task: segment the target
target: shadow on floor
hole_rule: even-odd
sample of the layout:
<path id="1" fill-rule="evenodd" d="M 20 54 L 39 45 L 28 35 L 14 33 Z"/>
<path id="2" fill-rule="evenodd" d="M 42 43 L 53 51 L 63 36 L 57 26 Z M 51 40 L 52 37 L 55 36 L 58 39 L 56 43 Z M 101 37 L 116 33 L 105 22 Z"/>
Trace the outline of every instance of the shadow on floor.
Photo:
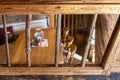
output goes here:
<path id="1" fill-rule="evenodd" d="M 102 75 L 103 76 L 97 75 L 92 75 L 86 76 L 82 75 L 78 76 L 80 75 L 68 76 L 61 76 L 63 75 L 59 76 L 53 76 L 49 75 L 45 76 L 43 75 L 36 76 L 30 75 L 24 76 L 26 75 L 14 76 L 0 76 L 0 80 L 120 80 L 120 73 L 110 73 L 112 74 L 108 76 Z"/>

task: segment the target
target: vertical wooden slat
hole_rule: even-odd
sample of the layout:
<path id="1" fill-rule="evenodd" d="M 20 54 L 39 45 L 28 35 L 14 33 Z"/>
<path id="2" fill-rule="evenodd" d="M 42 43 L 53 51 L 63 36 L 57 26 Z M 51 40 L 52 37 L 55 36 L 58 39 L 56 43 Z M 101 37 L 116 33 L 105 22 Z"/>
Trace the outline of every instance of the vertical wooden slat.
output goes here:
<path id="1" fill-rule="evenodd" d="M 64 25 L 63 29 L 66 27 L 66 14 L 64 14 Z M 64 31 L 65 30 L 63 30 L 63 31 Z"/>
<path id="2" fill-rule="evenodd" d="M 59 49 L 60 39 L 61 25 L 61 14 L 58 14 L 57 17 L 58 17 L 57 20 L 58 18 L 57 22 L 57 26 L 56 30 L 57 28 L 56 33 L 56 41 L 55 54 L 55 65 L 57 68 L 58 64 L 59 60 L 58 61 L 59 56 L 58 58 L 59 53 Z"/>
<path id="3" fill-rule="evenodd" d="M 89 36 L 87 42 L 87 46 L 86 44 L 84 55 L 81 62 L 81 66 L 84 67 L 86 63 L 86 61 L 88 54 L 90 46 L 92 36 L 94 28 L 95 28 L 95 26 L 97 18 L 97 14 L 95 14 L 93 18 L 92 24 L 91 24 Z"/>
<path id="4" fill-rule="evenodd" d="M 6 58 L 7 56 L 6 61 L 8 66 L 10 67 L 11 66 L 10 61 L 10 57 L 9 48 L 8 37 L 7 32 L 6 19 L 5 15 L 2 15 L 3 24 L 5 35 L 5 40 L 6 52 Z"/>
<path id="5" fill-rule="evenodd" d="M 31 50 L 30 43 L 31 43 L 30 38 L 30 23 L 32 16 L 33 15 L 26 15 L 26 55 L 27 63 L 29 67 L 31 66 L 31 62 L 30 55 Z"/>
<path id="6" fill-rule="evenodd" d="M 83 15 L 83 22 L 85 29 L 87 27 L 87 23 L 86 18 L 87 15 Z"/>
<path id="7" fill-rule="evenodd" d="M 57 26 L 57 14 L 54 14 L 54 22 L 55 20 L 54 25 L 55 23 L 55 29 Z"/>
<path id="8" fill-rule="evenodd" d="M 75 18 L 76 16 L 75 25 L 76 23 L 75 28 L 75 36 L 77 34 L 78 22 L 78 15 L 76 13 Z"/>
<path id="9" fill-rule="evenodd" d="M 72 17 L 71 20 L 72 18 L 72 23 L 71 28 L 72 26 L 71 33 L 72 37 L 73 36 L 74 30 L 74 15 L 72 13 Z"/>
<path id="10" fill-rule="evenodd" d="M 68 13 L 68 27 L 70 30 L 70 15 Z"/>

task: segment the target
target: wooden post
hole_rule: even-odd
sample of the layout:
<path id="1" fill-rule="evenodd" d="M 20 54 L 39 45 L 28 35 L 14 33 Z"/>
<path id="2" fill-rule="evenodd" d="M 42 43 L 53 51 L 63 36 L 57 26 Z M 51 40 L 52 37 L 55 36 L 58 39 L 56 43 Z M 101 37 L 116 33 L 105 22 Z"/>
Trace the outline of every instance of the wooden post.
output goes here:
<path id="1" fill-rule="evenodd" d="M 62 15 L 64 16 L 64 25 L 63 29 L 66 27 L 67 27 L 66 24 L 66 14 Z M 64 31 L 65 30 L 63 30 L 63 31 Z"/>
<path id="2" fill-rule="evenodd" d="M 88 54 L 90 46 L 92 36 L 94 28 L 95 28 L 95 26 L 97 18 L 97 14 L 95 14 L 93 18 L 92 24 L 91 24 L 89 36 L 87 42 L 87 46 L 86 44 L 84 55 L 81 62 L 81 66 L 84 67 L 86 63 L 86 61 Z"/>
<path id="3" fill-rule="evenodd" d="M 55 17 L 54 19 L 55 15 L 53 14 L 49 14 L 49 21 L 50 23 L 49 27 L 51 28 L 55 28 L 55 24 L 54 21 Z"/>
<path id="4" fill-rule="evenodd" d="M 68 26 L 67 26 L 70 30 L 70 14 L 68 14 Z"/>
<path id="5" fill-rule="evenodd" d="M 71 28 L 72 26 L 71 33 L 72 37 L 74 33 L 74 15 L 72 13 L 72 17 L 71 20 L 72 18 L 72 23 Z"/>
<path id="6" fill-rule="evenodd" d="M 111 71 L 113 64 L 114 60 L 117 60 L 115 58 L 117 57 L 120 52 L 120 48 L 119 50 L 120 46 L 119 48 L 120 44 L 120 15 L 119 17 L 116 24 L 111 36 L 105 51 L 101 64 L 104 70 L 104 74 L 108 74 L 109 75 Z"/>
<path id="7" fill-rule="evenodd" d="M 31 62 L 30 55 L 31 50 L 30 43 L 31 45 L 30 36 L 30 23 L 32 15 L 26 15 L 26 55 L 27 63 L 29 67 L 31 66 Z"/>
<path id="8" fill-rule="evenodd" d="M 59 60 L 57 59 L 59 59 L 58 54 L 59 56 L 59 49 L 60 39 L 61 27 L 61 14 L 58 14 L 57 17 L 57 24 L 56 37 L 56 41 L 55 54 L 55 65 L 57 68 Z"/>
<path id="9" fill-rule="evenodd" d="M 76 23 L 75 28 L 75 35 L 77 34 L 78 22 L 78 15 L 76 13 L 75 17 L 76 15 L 76 18 L 75 25 Z M 77 36 L 75 36 L 75 37 L 76 37 Z"/>
<path id="10" fill-rule="evenodd" d="M 8 39 L 7 30 L 6 23 L 6 19 L 5 15 L 2 15 L 3 24 L 5 35 L 5 41 L 6 51 L 6 55 L 7 59 L 6 57 L 7 64 L 10 68 L 11 65 L 10 63 L 10 59 L 9 46 Z"/>
<path id="11" fill-rule="evenodd" d="M 87 21 L 86 16 L 88 15 L 83 15 L 83 22 L 84 26 L 82 26 L 86 28 L 87 26 Z"/>

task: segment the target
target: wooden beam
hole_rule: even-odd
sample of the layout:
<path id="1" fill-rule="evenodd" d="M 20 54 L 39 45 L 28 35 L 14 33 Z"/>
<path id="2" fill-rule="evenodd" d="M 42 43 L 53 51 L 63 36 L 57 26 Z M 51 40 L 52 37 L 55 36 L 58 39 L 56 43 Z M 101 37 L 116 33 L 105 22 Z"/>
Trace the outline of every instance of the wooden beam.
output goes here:
<path id="1" fill-rule="evenodd" d="M 5 5 L 0 5 L 0 14 L 41 14 L 39 13 L 44 14 L 104 14 L 102 13 L 106 14 L 111 13 L 109 14 L 115 13 L 113 14 L 117 13 L 116 14 L 120 13 L 120 5 L 118 4 L 66 4 L 68 5 L 64 4 L 58 4 L 60 5 L 56 4 L 53 5 L 51 4 L 42 5 L 44 4 L 38 5 L 31 5 L 33 4 L 29 5 L 31 4 L 25 5 L 24 4 L 18 5 L 20 4 L 16 5 L 18 4 L 14 5 L 10 5 L 6 4 L 7 5 L 3 4 Z"/>
<path id="2" fill-rule="evenodd" d="M 95 14 L 93 18 L 92 25 L 91 23 L 90 31 L 87 41 L 87 46 L 86 44 L 84 55 L 81 62 L 81 66 L 84 67 L 86 63 L 86 61 L 90 47 L 90 45 L 92 37 L 93 31 L 95 28 L 95 26 L 97 18 L 97 14 Z"/>
<path id="3" fill-rule="evenodd" d="M 5 35 L 5 41 L 6 53 L 6 61 L 8 66 L 10 67 L 11 66 L 10 59 L 10 53 L 9 48 L 8 37 L 7 32 L 6 19 L 5 15 L 2 15 L 3 24 Z"/>
<path id="4" fill-rule="evenodd" d="M 26 55 L 27 63 L 30 68 L 31 64 L 31 59 L 30 58 L 31 48 L 30 43 L 31 45 L 30 36 L 30 23 L 32 16 L 33 15 L 26 15 Z"/>
<path id="5" fill-rule="evenodd" d="M 102 73 L 102 68 L 100 67 L 87 67 L 83 68 L 77 67 L 14 67 L 6 68 L 8 67 L 4 67 L 0 68 L 0 75 L 105 75 L 103 74 Z"/>
<path id="6" fill-rule="evenodd" d="M 55 54 L 55 65 L 57 68 L 58 64 L 59 60 L 58 62 L 59 57 L 58 54 L 59 56 L 59 51 L 60 41 L 61 37 L 60 39 L 61 31 L 61 14 L 58 14 L 57 17 L 58 21 L 57 19 L 57 24 L 56 37 L 56 41 Z"/>
<path id="7" fill-rule="evenodd" d="M 101 63 L 104 70 L 105 75 L 106 74 L 110 74 L 113 64 L 113 63 L 120 51 L 119 47 L 120 49 L 119 45 L 120 47 L 120 15 L 118 19 L 118 20 L 115 26 L 115 29 L 114 29 L 110 39 L 108 43 L 107 48 L 106 47 L 105 53 L 103 57 L 102 63 Z"/>
<path id="8" fill-rule="evenodd" d="M 46 0 L 48 1 L 42 0 L 28 0 L 30 1 L 26 0 L 12 0 L 14 1 L 8 0 L 4 0 L 6 1 L 0 1 L 1 4 L 51 4 L 49 3 L 56 4 L 62 4 L 60 3 L 69 4 L 71 3 L 72 4 L 85 3 L 117 3 L 115 4 L 120 3 L 120 1 L 118 0 L 60 0 L 62 1 L 58 0 Z"/>

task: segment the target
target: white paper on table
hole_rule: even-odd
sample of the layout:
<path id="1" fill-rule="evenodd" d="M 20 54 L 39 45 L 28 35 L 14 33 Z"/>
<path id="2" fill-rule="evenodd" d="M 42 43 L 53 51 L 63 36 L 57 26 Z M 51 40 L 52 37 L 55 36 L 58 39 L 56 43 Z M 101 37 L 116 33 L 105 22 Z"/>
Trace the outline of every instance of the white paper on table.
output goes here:
<path id="1" fill-rule="evenodd" d="M 41 43 L 41 47 L 48 47 L 48 39 L 42 39 Z"/>

